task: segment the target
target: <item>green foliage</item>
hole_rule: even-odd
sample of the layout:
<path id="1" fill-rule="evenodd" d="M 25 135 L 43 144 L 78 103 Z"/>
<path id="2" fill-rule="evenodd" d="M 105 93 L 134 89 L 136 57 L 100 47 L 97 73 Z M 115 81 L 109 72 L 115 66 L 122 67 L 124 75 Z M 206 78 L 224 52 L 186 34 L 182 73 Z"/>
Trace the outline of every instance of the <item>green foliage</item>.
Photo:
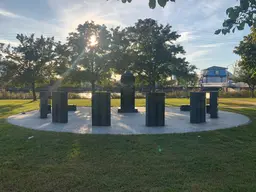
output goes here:
<path id="1" fill-rule="evenodd" d="M 222 98 L 247 98 L 251 97 L 252 94 L 250 90 L 240 90 L 236 91 L 230 91 L 228 92 L 224 91 L 220 91 L 219 93 L 219 97 Z M 241 106 L 246 104 L 241 104 L 243 103 L 237 105 Z M 256 91 L 254 91 L 254 94 L 256 94 Z M 250 104 L 247 106 L 251 106 Z"/>
<path id="2" fill-rule="evenodd" d="M 0 74 L 0 79 L 1 87 L 3 88 L 7 86 L 8 85 L 15 86 L 18 82 L 20 85 L 20 83 L 16 77 L 17 69 L 18 71 L 18 66 L 15 62 L 8 60 L 4 59 L 0 59 L 0 69 L 1 67 Z"/>
<path id="3" fill-rule="evenodd" d="M 186 71 L 178 76 L 178 81 L 179 85 L 180 85 L 186 88 L 191 87 L 196 87 L 199 81 L 199 78 L 196 72 L 195 71 L 196 67 L 193 65 L 189 65 L 191 66 L 188 66 Z"/>
<path id="4" fill-rule="evenodd" d="M 33 99 L 33 95 L 32 92 L 25 93 L 23 92 L 16 92 L 18 93 L 6 91 L 2 90 L 1 92 L 0 90 L 0 99 Z M 37 99 L 39 96 L 37 93 L 36 95 Z"/>
<path id="5" fill-rule="evenodd" d="M 136 56 L 137 55 L 134 55 L 131 49 L 131 43 L 128 38 L 129 34 L 127 30 L 127 28 L 123 29 L 119 28 L 121 27 L 117 27 L 112 29 L 111 30 L 112 37 L 111 40 L 111 45 L 110 50 L 109 57 L 111 64 L 111 66 L 114 72 L 119 74 L 123 74 L 125 71 L 130 70 L 131 70 L 132 64 L 133 61 Z"/>
<path id="6" fill-rule="evenodd" d="M 238 30 L 243 30 L 246 25 L 247 25 L 250 27 L 256 27 L 255 17 L 256 9 L 256 1 L 254 0 L 240 0 L 240 4 L 237 6 L 231 7 L 226 10 L 226 13 L 228 17 L 223 23 L 223 28 L 215 31 L 215 34 L 219 34 L 222 32 L 224 35 L 231 32 L 235 32 L 236 28 Z"/>
<path id="7" fill-rule="evenodd" d="M 34 100 L 36 100 L 35 89 L 35 83 L 39 83 L 43 82 L 47 80 L 49 81 L 54 75 L 54 60 L 56 55 L 54 49 L 55 51 L 55 46 L 54 37 L 46 38 L 42 36 L 39 38 L 35 38 L 33 34 L 28 36 L 21 34 L 17 34 L 16 38 L 19 40 L 19 45 L 16 47 L 12 47 L 9 45 L 5 46 L 1 46 L 0 52 L 5 55 L 1 60 L 1 68 L 3 69 L 1 77 L 2 81 L 8 82 L 12 81 L 13 83 L 20 84 L 31 84 L 34 97 Z"/>
<path id="8" fill-rule="evenodd" d="M 242 82 L 247 83 L 251 91 L 251 97 L 254 97 L 254 91 L 256 87 L 256 79 L 255 70 L 251 69 L 247 67 L 248 65 L 246 60 L 243 60 L 239 61 L 235 69 L 233 80 L 236 82 Z"/>
<path id="9" fill-rule="evenodd" d="M 1 100 L 6 99 L 10 100 L 11 99 L 33 99 L 33 95 L 32 92 L 25 93 L 23 92 L 19 92 L 15 93 L 15 92 L 4 91 L 0 91 L 0 98 Z M 237 91 L 230 91 L 228 92 L 224 91 L 220 91 L 219 94 L 219 98 L 247 98 L 251 97 L 252 93 L 250 90 L 239 90 Z M 193 90 L 182 90 L 178 91 L 179 90 L 176 91 L 166 92 L 166 98 L 185 98 L 189 97 L 189 92 Z M 68 98 L 71 99 L 81 99 L 90 98 L 90 95 L 82 95 L 77 93 L 73 93 L 69 92 L 68 94 Z M 136 92 L 135 94 L 135 98 L 138 99 L 144 98 L 146 97 L 146 93 Z M 114 99 L 120 99 L 120 93 L 111 93 L 111 98 Z M 37 92 L 36 97 L 39 98 L 39 94 Z M 70 101 L 70 104 L 74 104 L 74 101 Z M 253 94 L 256 95 L 256 89 Z M 198 91 L 198 89 L 196 89 L 193 91 Z"/>
<path id="10" fill-rule="evenodd" d="M 177 0 L 147 0 L 150 2 L 148 4 L 151 9 L 154 9 L 155 8 L 157 3 L 160 5 L 158 6 L 165 7 L 167 3 L 168 2 L 174 2 Z M 130 3 L 133 1 L 131 0 L 122 0 L 122 3 L 126 3 L 126 2 Z"/>
<path id="11" fill-rule="evenodd" d="M 235 53 L 239 55 L 244 62 L 243 63 L 248 70 L 254 70 L 256 73 L 256 60 L 255 56 L 256 50 L 256 29 L 254 28 L 252 28 L 250 34 L 244 37 L 243 41 L 241 41 L 239 45 L 235 47 L 234 52 Z"/>
<path id="12" fill-rule="evenodd" d="M 86 22 L 77 26 L 77 32 L 70 33 L 67 39 L 68 43 L 67 42 L 67 47 L 69 48 L 71 56 L 70 59 L 70 63 L 72 63 L 71 70 L 70 74 L 71 80 L 84 82 L 85 81 L 89 81 L 92 86 L 92 90 L 95 91 L 95 83 L 105 78 L 110 78 L 111 75 L 110 70 L 109 59 L 108 55 L 111 39 L 110 40 L 111 35 L 105 26 L 96 24 L 92 21 L 93 22 Z"/>
<path id="13" fill-rule="evenodd" d="M 151 87 L 151 91 L 155 91 L 155 83 L 174 75 L 178 76 L 184 73 L 187 69 L 189 65 L 184 58 L 177 57 L 178 54 L 184 54 L 185 52 L 182 46 L 173 44 L 180 36 L 175 31 L 171 31 L 171 26 L 168 25 L 164 26 L 162 24 L 158 24 L 155 20 L 151 19 L 147 19 L 141 20 L 141 19 L 136 22 L 134 26 L 127 28 L 127 34 L 130 44 L 130 48 L 133 60 L 130 68 L 133 72 L 142 78 L 144 78 L 147 83 Z"/>
<path id="14" fill-rule="evenodd" d="M 196 73 L 192 73 L 190 74 L 185 75 L 187 76 L 183 76 L 179 78 L 178 79 L 179 85 L 186 87 L 186 88 L 190 86 L 193 87 L 197 85 L 199 81 L 198 75 Z"/>
<path id="15" fill-rule="evenodd" d="M 17 47 L 11 47 L 0 43 L 0 82 L 15 86 L 31 85 L 35 100 L 35 85 L 49 84 L 50 80 L 58 80 L 57 86 L 70 85 L 75 86 L 90 82 L 93 91 L 95 91 L 96 86 L 111 87 L 116 83 L 110 80 L 113 73 L 121 74 L 128 70 L 133 72 L 136 76 L 136 85 L 150 85 L 154 91 L 156 82 L 160 85 L 174 84 L 170 81 L 166 80 L 174 74 L 178 77 L 193 73 L 192 68 L 185 59 L 177 56 L 185 53 L 183 47 L 174 43 L 180 36 L 176 31 L 172 31 L 170 25 L 165 25 L 159 24 L 153 19 L 140 20 L 132 26 L 122 29 L 118 27 L 109 30 L 105 25 L 100 25 L 88 21 L 83 24 L 78 25 L 76 31 L 69 34 L 67 38 L 67 43 L 55 42 L 53 38 L 46 38 L 42 36 L 36 39 L 33 34 L 29 36 L 18 34 L 17 37 L 20 43 Z M 164 6 L 163 2 L 158 1 L 158 3 Z"/>

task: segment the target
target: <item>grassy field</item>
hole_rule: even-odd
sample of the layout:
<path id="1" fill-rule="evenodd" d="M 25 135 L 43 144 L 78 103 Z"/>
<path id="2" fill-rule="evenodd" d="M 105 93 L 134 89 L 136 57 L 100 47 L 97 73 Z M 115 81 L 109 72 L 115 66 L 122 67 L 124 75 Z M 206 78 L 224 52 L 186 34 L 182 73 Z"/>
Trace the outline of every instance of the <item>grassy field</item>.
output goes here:
<path id="1" fill-rule="evenodd" d="M 9 115 L 39 108 L 39 103 L 26 100 L 0 100 L 0 191 L 57 191 L 61 192 L 68 191 L 150 191 L 192 191 L 196 192 L 205 191 L 256 191 L 256 99 L 235 99 L 220 99 L 220 107 L 249 116 L 253 120 L 250 125 L 224 130 L 207 132 L 183 134 L 126 136 L 102 135 L 80 135 L 68 133 L 43 132 L 22 128 L 8 124 L 5 119 Z M 173 106 L 189 103 L 189 99 L 166 99 L 166 105 Z M 90 106 L 89 100 L 72 100 L 68 102 L 82 106 Z M 137 106 L 144 106 L 146 100 L 140 99 L 135 101 Z M 112 100 L 112 106 L 119 106 L 119 100 Z M 27 139 L 31 136 L 35 136 L 31 139 Z"/>

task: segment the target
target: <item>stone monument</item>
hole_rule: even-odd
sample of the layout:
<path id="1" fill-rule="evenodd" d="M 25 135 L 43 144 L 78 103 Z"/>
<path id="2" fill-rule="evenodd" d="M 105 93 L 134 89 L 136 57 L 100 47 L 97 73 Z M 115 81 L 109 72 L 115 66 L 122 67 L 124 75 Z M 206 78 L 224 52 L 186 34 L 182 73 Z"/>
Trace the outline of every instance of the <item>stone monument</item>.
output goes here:
<path id="1" fill-rule="evenodd" d="M 92 126 L 110 126 L 111 124 L 111 107 L 110 102 L 111 104 L 110 97 L 110 93 L 106 92 L 96 92 L 98 93 L 93 93 L 92 98 Z"/>
<path id="2" fill-rule="evenodd" d="M 47 118 L 48 110 L 48 92 L 46 91 L 41 91 L 40 94 L 40 118 L 42 119 Z"/>
<path id="3" fill-rule="evenodd" d="M 137 113 L 138 111 L 139 110 L 135 109 L 135 85 L 134 87 L 135 82 L 135 78 L 131 72 L 127 71 L 121 77 L 122 88 L 121 89 L 121 108 L 119 109 L 118 110 L 119 113 Z"/>
<path id="4" fill-rule="evenodd" d="M 52 92 L 52 122 L 55 123 L 67 123 L 68 121 L 68 96 L 67 92 L 59 91 L 55 91 L 57 92 Z"/>
<path id="5" fill-rule="evenodd" d="M 210 108 L 209 112 L 210 114 L 210 118 L 218 118 L 218 92 L 216 91 L 212 92 L 214 91 L 210 92 Z"/>
<path id="6" fill-rule="evenodd" d="M 51 111 L 51 105 L 52 95 L 51 97 L 52 92 L 50 91 L 48 91 L 48 112 L 50 115 Z"/>
<path id="7" fill-rule="evenodd" d="M 152 93 L 147 93 L 146 98 L 146 126 L 165 126 L 165 93 L 158 93 L 154 92 Z"/>
<path id="8" fill-rule="evenodd" d="M 206 122 L 206 108 L 205 104 L 206 96 L 205 92 L 191 92 L 190 95 L 190 123 L 202 123 Z"/>

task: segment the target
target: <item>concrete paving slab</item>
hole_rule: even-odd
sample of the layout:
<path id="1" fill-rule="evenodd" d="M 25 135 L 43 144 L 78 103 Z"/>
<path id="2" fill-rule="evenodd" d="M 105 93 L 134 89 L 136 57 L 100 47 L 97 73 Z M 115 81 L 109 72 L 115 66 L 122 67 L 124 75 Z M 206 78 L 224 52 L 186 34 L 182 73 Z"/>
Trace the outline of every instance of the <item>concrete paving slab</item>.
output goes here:
<path id="1" fill-rule="evenodd" d="M 178 107 L 166 107 L 165 118 L 166 126 L 162 127 L 145 127 L 145 107 L 136 107 L 139 111 L 139 113 L 131 113 L 125 114 L 117 112 L 118 108 L 111 108 L 111 126 L 107 127 L 95 127 L 91 125 L 91 107 L 78 107 L 76 112 L 69 112 L 68 117 L 68 124 L 51 123 L 52 119 L 51 114 L 48 114 L 48 119 L 39 119 L 39 110 L 27 112 L 24 114 L 19 114 L 8 117 L 7 121 L 12 124 L 31 129 L 47 131 L 64 132 L 68 132 L 82 134 L 119 134 L 123 135 L 142 134 L 160 134 L 177 133 L 198 132 L 230 128 L 249 123 L 250 119 L 244 115 L 223 111 L 219 111 L 219 119 L 211 119 L 207 114 L 206 123 L 200 124 L 190 124 L 190 112 L 181 112 Z"/>

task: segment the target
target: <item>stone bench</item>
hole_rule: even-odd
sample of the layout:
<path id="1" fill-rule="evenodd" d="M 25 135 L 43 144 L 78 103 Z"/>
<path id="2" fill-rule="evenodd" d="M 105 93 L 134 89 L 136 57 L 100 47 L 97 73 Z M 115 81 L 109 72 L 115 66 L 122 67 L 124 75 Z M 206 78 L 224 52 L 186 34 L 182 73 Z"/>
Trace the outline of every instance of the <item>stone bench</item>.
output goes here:
<path id="1" fill-rule="evenodd" d="M 72 104 L 73 105 L 68 105 L 68 111 L 76 111 L 77 110 L 77 106 Z"/>
<path id="2" fill-rule="evenodd" d="M 209 114 L 210 112 L 210 104 L 207 104 L 206 107 L 206 113 Z"/>
<path id="3" fill-rule="evenodd" d="M 190 111 L 190 105 L 181 105 L 180 107 L 180 111 Z"/>
<path id="4" fill-rule="evenodd" d="M 48 104 L 48 114 L 52 113 L 51 112 L 51 106 L 52 105 Z"/>

